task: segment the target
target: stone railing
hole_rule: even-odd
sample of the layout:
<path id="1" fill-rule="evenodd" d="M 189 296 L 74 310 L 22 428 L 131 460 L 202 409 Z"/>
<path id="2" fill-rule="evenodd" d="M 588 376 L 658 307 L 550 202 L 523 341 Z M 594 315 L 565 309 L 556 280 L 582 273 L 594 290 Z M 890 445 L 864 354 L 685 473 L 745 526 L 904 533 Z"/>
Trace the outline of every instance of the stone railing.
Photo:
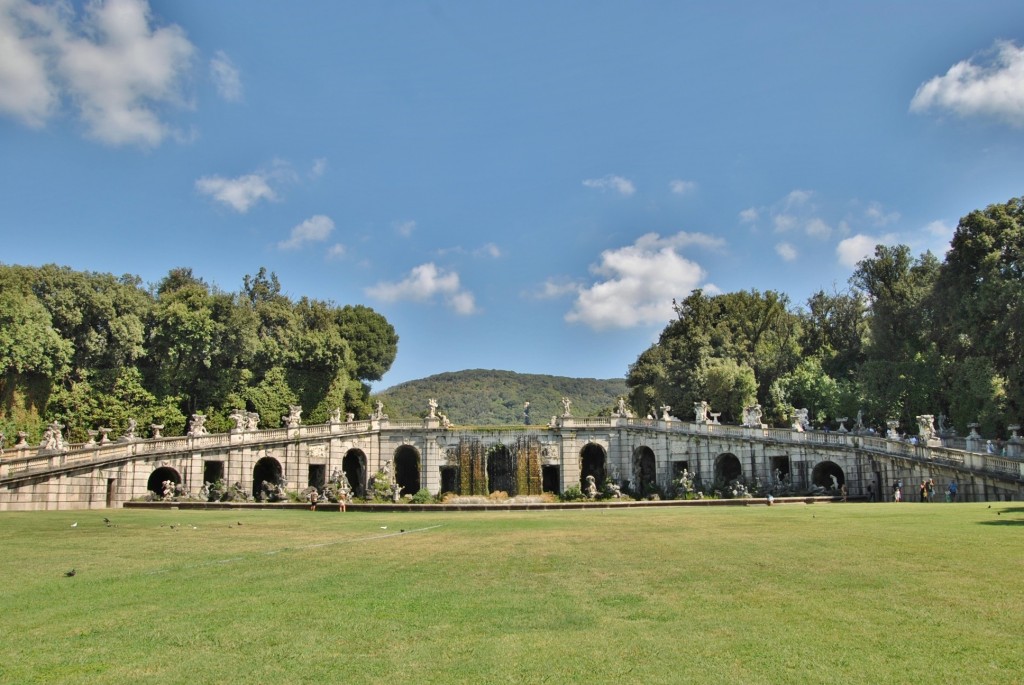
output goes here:
<path id="1" fill-rule="evenodd" d="M 10 448 L 0 461 L 0 478 L 84 464 L 195 451 L 207 451 L 225 448 L 365 433 L 375 430 L 419 430 L 436 427 L 436 418 L 404 421 L 374 420 L 342 422 L 248 431 L 234 429 L 228 433 L 146 439 L 69 445 L 62 451 L 42 451 L 37 447 Z M 648 430 L 660 430 L 733 439 L 764 440 L 781 443 L 822 445 L 861 450 L 923 462 L 940 463 L 972 470 L 999 473 L 1024 480 L 1024 461 L 1016 458 L 974 451 L 916 445 L 903 441 L 836 431 L 829 432 L 817 431 L 802 432 L 781 428 L 758 428 L 708 423 L 613 417 L 561 417 L 556 425 L 566 429 L 602 429 L 620 427 Z M 545 425 L 479 427 L 473 429 L 526 432 L 551 430 Z M 453 427 L 447 430 L 462 431 L 468 427 Z"/>
<path id="2" fill-rule="evenodd" d="M 115 441 L 102 444 L 96 443 L 67 444 L 65 450 L 55 451 L 26 446 L 16 449 L 8 449 L 0 461 L 0 478 L 15 476 L 65 467 L 195 451 L 206 451 L 252 444 L 261 444 L 366 432 L 372 429 L 371 421 L 341 422 L 296 427 L 246 431 L 234 430 L 228 433 Z"/>

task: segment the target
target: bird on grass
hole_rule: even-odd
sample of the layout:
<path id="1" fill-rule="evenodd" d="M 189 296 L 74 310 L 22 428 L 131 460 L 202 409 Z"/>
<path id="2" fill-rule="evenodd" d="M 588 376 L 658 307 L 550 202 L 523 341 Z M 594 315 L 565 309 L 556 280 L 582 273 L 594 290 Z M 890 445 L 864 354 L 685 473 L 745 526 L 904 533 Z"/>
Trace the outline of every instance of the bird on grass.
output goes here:
<path id="1" fill-rule="evenodd" d="M 72 577 L 76 575 L 76 569 L 72 568 L 64 573 L 65 578 L 66 577 Z"/>
<path id="2" fill-rule="evenodd" d="M 73 522 L 70 527 L 73 528 L 77 528 L 78 524 L 77 520 L 76 522 Z"/>

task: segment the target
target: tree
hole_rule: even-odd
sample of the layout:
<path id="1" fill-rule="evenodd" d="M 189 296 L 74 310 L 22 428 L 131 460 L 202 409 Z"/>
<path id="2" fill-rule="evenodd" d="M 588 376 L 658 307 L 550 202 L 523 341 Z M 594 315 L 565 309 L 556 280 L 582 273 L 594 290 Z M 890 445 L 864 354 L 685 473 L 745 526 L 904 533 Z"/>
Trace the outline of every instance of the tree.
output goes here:
<path id="1" fill-rule="evenodd" d="M 821 289 L 808 299 L 806 311 L 801 313 L 802 322 L 800 343 L 804 356 L 811 355 L 820 360 L 822 371 L 835 379 L 852 379 L 864 358 L 864 350 L 868 335 L 868 310 L 865 294 L 853 290 L 843 293 L 828 294 Z"/>
<path id="2" fill-rule="evenodd" d="M 893 246 L 877 245 L 873 257 L 862 260 L 851 277 L 851 284 L 864 294 L 871 307 L 869 324 L 870 336 L 866 351 L 866 358 L 899 362 L 912 360 L 917 354 L 928 349 L 933 324 L 931 295 L 939 270 L 939 263 L 929 251 L 915 259 L 911 257 L 909 248 L 903 245 Z"/>
<path id="3" fill-rule="evenodd" d="M 743 418 L 743 409 L 752 404 L 756 397 L 757 385 L 754 372 L 751 368 L 732 359 L 713 358 L 709 363 L 705 372 L 707 401 L 716 409 L 722 413 L 722 419 L 728 422 L 735 422 Z"/>
<path id="4" fill-rule="evenodd" d="M 954 365 L 966 365 L 979 373 L 986 367 L 986 377 L 970 385 L 982 392 L 976 402 L 986 403 L 991 387 L 1004 384 L 1007 416 L 1002 417 L 1001 424 L 1019 423 L 1024 417 L 1024 277 L 1024 198 L 1015 198 L 1004 204 L 997 204 L 972 212 L 960 220 L 944 262 L 939 271 L 932 305 L 937 314 L 939 324 L 934 333 L 934 341 Z M 949 387 L 950 394 L 963 393 L 965 387 Z M 971 359 L 988 359 L 989 366 Z M 973 400 L 961 397 L 969 407 Z"/>
<path id="5" fill-rule="evenodd" d="M 54 327 L 49 313 L 36 297 L 10 282 L 10 274 L 6 274 L 0 290 L 0 370 L 5 376 L 38 374 L 52 381 L 58 381 L 68 372 L 73 354 L 73 345 L 61 337 Z"/>
<path id="6" fill-rule="evenodd" d="M 398 337 L 393 327 L 384 317 L 368 307 L 361 305 L 347 305 L 335 311 L 335 319 L 342 337 L 347 340 L 354 356 L 355 364 L 354 377 L 364 381 L 380 380 L 390 368 L 397 354 Z"/>
<path id="7" fill-rule="evenodd" d="M 701 290 L 695 290 L 682 301 L 673 303 L 677 316 L 662 332 L 657 344 L 641 355 L 631 367 L 627 377 L 632 405 L 641 412 L 664 403 L 674 407 L 692 407 L 693 403 L 710 399 L 710 392 L 722 392 L 724 376 L 739 382 L 736 369 L 747 368 L 754 381 L 755 392 L 743 404 L 756 399 L 764 405 L 770 397 L 770 388 L 777 378 L 792 369 L 800 358 L 799 338 L 800 324 L 797 316 L 787 310 L 787 297 L 771 291 L 762 294 L 755 290 L 707 297 Z M 741 409 L 733 406 L 738 400 L 728 393 L 722 396 L 730 408 L 720 407 L 727 417 L 739 418 Z M 710 385 L 709 373 L 714 368 L 716 373 L 714 389 Z M 721 366 L 726 359 L 733 363 Z"/>
<path id="8" fill-rule="evenodd" d="M 135 364 L 144 354 L 145 336 L 144 322 L 152 305 L 152 298 L 141 289 L 138 277 L 127 275 L 117 278 L 110 274 L 74 271 L 68 267 L 46 265 L 36 270 L 32 278 L 32 290 L 51 315 L 54 328 L 66 339 L 73 343 L 75 352 L 73 362 L 74 370 L 97 369 L 117 369 Z"/>

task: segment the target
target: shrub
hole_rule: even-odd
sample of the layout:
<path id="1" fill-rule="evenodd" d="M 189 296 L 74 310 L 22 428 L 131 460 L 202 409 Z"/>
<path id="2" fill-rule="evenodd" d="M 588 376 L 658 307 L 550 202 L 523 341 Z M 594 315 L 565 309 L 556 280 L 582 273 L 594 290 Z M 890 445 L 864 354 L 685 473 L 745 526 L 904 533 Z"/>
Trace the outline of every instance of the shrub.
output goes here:
<path id="1" fill-rule="evenodd" d="M 561 494 L 560 499 L 564 502 L 582 501 L 589 499 L 582 491 L 579 486 L 574 485 L 568 488 Z"/>
<path id="2" fill-rule="evenodd" d="M 411 499 L 411 503 L 416 504 L 426 504 L 434 502 L 434 498 L 427 488 L 422 488 L 414 494 Z"/>

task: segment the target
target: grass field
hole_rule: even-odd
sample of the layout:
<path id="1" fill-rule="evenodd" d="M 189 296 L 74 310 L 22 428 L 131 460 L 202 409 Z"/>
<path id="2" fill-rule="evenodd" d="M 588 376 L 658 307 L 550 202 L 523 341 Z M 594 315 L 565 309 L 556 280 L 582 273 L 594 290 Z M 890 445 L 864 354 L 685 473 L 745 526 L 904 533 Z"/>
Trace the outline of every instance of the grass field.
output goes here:
<path id="1" fill-rule="evenodd" d="M 1024 683 L 1024 504 L 904 504 L 841 504 L 482 513 L 352 513 L 293 511 L 187 511 L 121 510 L 0 514 L 0 681 L 7 683 L 374 683 L 828 683 Z"/>

